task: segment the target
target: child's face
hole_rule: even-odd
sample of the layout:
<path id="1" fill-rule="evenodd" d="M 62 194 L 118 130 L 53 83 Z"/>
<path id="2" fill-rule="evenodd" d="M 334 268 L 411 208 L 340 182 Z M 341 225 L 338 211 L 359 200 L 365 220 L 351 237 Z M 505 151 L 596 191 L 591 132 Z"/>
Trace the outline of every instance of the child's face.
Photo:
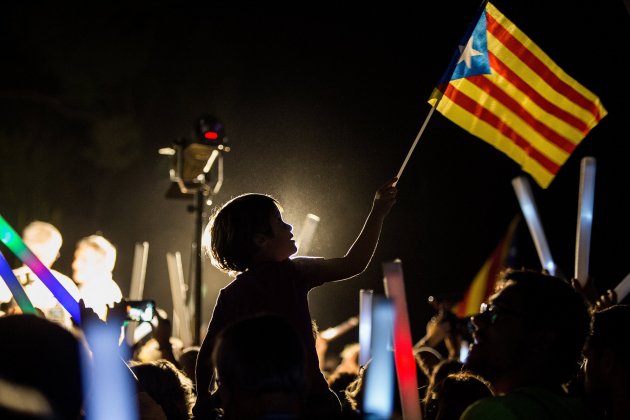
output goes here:
<path id="1" fill-rule="evenodd" d="M 264 252 L 268 259 L 272 261 L 282 261 L 297 253 L 297 248 L 295 242 L 293 239 L 292 226 L 284 222 L 278 209 L 276 209 L 270 217 L 270 224 L 272 231 L 272 236 L 266 237 L 265 243 L 263 245 L 261 251 Z"/>

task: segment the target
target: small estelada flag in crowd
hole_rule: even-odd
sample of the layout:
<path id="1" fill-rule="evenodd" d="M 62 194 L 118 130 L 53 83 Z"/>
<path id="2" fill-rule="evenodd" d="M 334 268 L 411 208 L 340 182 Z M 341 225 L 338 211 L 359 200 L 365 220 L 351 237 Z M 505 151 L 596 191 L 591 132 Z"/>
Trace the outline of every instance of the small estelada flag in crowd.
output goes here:
<path id="1" fill-rule="evenodd" d="M 537 45 L 491 4 L 487 2 L 481 9 L 477 19 L 471 24 L 439 85 L 433 92 L 429 101 L 443 115 L 474 135 L 490 144 L 520 164 L 523 170 L 531 175 L 541 187 L 546 188 L 578 144 L 607 113 L 598 97 L 568 75 L 541 50 Z"/>
<path id="2" fill-rule="evenodd" d="M 516 231 L 521 219 L 520 216 L 516 216 L 509 225 L 507 232 L 493 251 L 474 278 L 465 293 L 463 299 L 452 308 L 452 312 L 460 318 L 468 317 L 478 313 L 481 304 L 487 301 L 490 296 L 495 292 L 496 285 L 502 271 L 513 266 L 512 258 L 515 252 L 515 239 Z"/>

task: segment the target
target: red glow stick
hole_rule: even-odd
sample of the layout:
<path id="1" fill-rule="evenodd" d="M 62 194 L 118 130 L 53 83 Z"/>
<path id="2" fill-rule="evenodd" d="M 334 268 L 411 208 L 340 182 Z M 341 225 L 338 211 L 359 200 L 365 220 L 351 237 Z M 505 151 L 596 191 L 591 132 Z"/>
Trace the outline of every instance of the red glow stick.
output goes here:
<path id="1" fill-rule="evenodd" d="M 413 353 L 411 336 L 402 268 L 401 260 L 396 261 L 383 263 L 384 281 L 386 296 L 393 301 L 395 309 L 394 334 L 394 354 L 396 371 L 400 393 L 403 419 L 408 420 L 420 420 L 422 417 L 420 409 L 416 363 Z"/>

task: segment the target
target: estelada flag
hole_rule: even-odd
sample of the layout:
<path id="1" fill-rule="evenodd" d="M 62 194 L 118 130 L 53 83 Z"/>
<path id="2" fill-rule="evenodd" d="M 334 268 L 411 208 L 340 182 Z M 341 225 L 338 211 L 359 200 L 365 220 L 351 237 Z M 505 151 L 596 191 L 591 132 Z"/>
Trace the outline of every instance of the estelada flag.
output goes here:
<path id="1" fill-rule="evenodd" d="M 499 279 L 501 272 L 508 268 L 512 268 L 513 259 L 515 252 L 514 246 L 516 230 L 521 219 L 520 216 L 516 216 L 511 222 L 505 235 L 490 255 L 476 275 L 466 291 L 462 300 L 452 307 L 452 312 L 460 318 L 464 318 L 478 313 L 480 308 L 481 303 L 486 302 L 489 297 L 494 293 L 497 281 Z"/>
<path id="2" fill-rule="evenodd" d="M 597 96 L 568 75 L 540 49 L 537 45 L 491 4 L 487 2 L 469 28 L 439 85 L 433 92 L 429 101 L 442 114 L 469 132 L 490 144 L 520 164 L 523 170 L 531 175 L 541 187 L 546 188 L 576 147 L 589 132 L 607 113 Z"/>

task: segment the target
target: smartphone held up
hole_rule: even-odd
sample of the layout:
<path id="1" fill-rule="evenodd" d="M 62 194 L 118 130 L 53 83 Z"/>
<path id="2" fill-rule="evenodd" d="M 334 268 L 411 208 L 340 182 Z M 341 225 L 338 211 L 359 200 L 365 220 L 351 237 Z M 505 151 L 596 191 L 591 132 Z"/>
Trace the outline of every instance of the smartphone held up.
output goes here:
<path id="1" fill-rule="evenodd" d="M 154 318 L 155 314 L 155 304 L 154 300 L 130 300 L 125 302 L 126 304 L 126 320 L 129 321 L 146 322 L 150 322 Z"/>

